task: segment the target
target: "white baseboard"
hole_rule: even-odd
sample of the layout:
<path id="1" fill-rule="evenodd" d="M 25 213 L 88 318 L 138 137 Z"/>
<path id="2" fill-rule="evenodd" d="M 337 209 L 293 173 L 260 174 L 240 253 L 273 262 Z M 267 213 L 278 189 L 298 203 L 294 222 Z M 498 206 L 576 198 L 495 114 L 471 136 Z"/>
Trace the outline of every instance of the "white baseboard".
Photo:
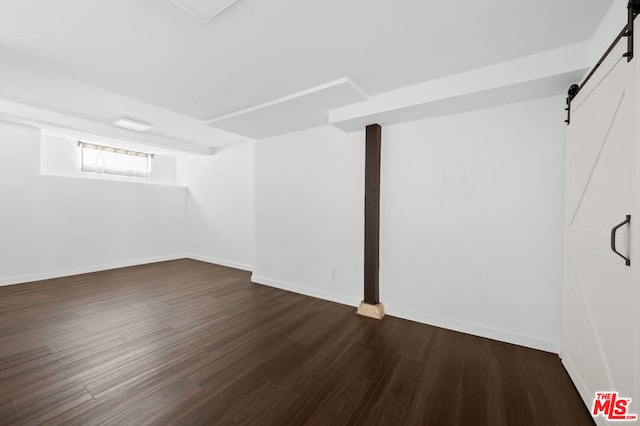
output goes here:
<path id="1" fill-rule="evenodd" d="M 195 254 L 191 254 L 184 256 L 191 259 L 213 264 L 229 267 L 246 271 L 252 271 L 253 266 L 241 263 L 239 263 L 222 259 L 208 257 Z"/>
<path id="2" fill-rule="evenodd" d="M 251 277 L 252 282 L 288 291 L 338 303 L 350 306 L 357 307 L 361 301 L 359 298 L 352 297 L 324 291 L 271 279 L 253 274 Z"/>
<path id="3" fill-rule="evenodd" d="M 388 315 L 483 337 L 559 354 L 559 343 L 537 337 L 460 321 L 421 312 L 417 312 L 391 305 L 385 304 L 385 310 Z M 176 254 L 170 255 L 75 268 L 47 273 L 35 274 L 4 278 L 0 278 L 0 286 L 10 285 L 43 280 L 133 266 L 165 261 L 188 258 L 247 271 L 252 271 L 252 266 L 230 261 L 192 254 Z M 253 274 L 251 278 L 252 282 L 350 306 L 357 307 L 361 301 L 360 298 L 333 293 L 267 278 Z"/>
<path id="4" fill-rule="evenodd" d="M 188 258 L 188 254 L 176 254 L 174 255 L 169 255 L 110 263 L 106 264 L 86 266 L 51 272 L 42 273 L 3 278 L 0 278 L 0 286 L 4 286 L 43 280 L 65 277 L 75 275 L 103 271 L 125 267 L 136 266 L 152 263 Z"/>
<path id="5" fill-rule="evenodd" d="M 519 345 L 554 353 L 559 353 L 559 343 L 537 337 L 455 320 L 425 313 L 417 312 L 387 304 L 382 300 L 387 315 L 393 316 L 435 326 L 491 339 Z M 253 283 L 262 284 L 281 289 L 355 307 L 362 301 L 358 298 L 327 292 L 255 275 L 251 277 Z"/>
<path id="6" fill-rule="evenodd" d="M 595 394 L 590 393 L 582 378 L 575 368 L 569 357 L 565 356 L 562 360 L 562 363 L 569 375 L 576 388 L 589 412 L 591 412 L 593 400 Z M 594 418 L 595 424 L 607 424 L 603 417 L 599 416 L 598 418 Z"/>
<path id="7" fill-rule="evenodd" d="M 191 259 L 233 268 L 248 271 L 252 271 L 252 266 L 244 264 L 192 254 L 184 254 L 179 254 L 162 256 L 117 262 L 112 263 L 74 268 L 58 271 L 10 277 L 4 278 L 0 277 L 0 286 L 4 286 L 44 280 L 102 271 L 127 267 L 180 259 Z"/>
<path id="8" fill-rule="evenodd" d="M 417 312 L 387 304 L 385 302 L 385 311 L 389 315 L 422 323 L 469 334 L 477 336 L 514 344 L 557 354 L 559 353 L 559 342 L 544 339 L 534 336 L 519 333 L 456 320 L 427 313 Z"/>

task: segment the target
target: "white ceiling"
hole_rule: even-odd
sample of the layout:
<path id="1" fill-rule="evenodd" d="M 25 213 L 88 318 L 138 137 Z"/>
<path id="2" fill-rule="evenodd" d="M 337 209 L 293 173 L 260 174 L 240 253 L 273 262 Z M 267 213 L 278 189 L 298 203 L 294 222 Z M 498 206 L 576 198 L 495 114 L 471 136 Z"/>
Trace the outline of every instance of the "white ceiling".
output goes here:
<path id="1" fill-rule="evenodd" d="M 111 123 L 114 113 L 154 123 L 155 116 L 173 114 L 185 126 L 175 131 L 161 130 L 162 135 L 213 146 L 244 139 L 206 126 L 205 121 L 276 100 L 347 76 L 369 96 L 402 87 L 588 40 L 613 0 L 470 0 L 448 1 L 406 0 L 239 0 L 207 23 L 199 22 L 169 0 L 0 0 L 0 67 L 12 66 L 14 79 L 0 83 L 0 98 Z M 61 90 L 29 91 L 23 74 L 73 83 L 76 90 L 67 103 L 59 98 Z M 92 98 L 89 92 L 98 90 L 119 101 L 106 111 L 96 102 L 78 101 L 74 98 Z"/>
<path id="2" fill-rule="evenodd" d="M 209 125 L 232 132 L 243 134 L 255 139 L 260 139 L 322 125 L 328 123 L 328 111 L 339 107 L 356 103 L 367 99 L 366 95 L 352 82 L 347 77 L 334 81 L 263 104 L 213 119 L 208 121 Z"/>

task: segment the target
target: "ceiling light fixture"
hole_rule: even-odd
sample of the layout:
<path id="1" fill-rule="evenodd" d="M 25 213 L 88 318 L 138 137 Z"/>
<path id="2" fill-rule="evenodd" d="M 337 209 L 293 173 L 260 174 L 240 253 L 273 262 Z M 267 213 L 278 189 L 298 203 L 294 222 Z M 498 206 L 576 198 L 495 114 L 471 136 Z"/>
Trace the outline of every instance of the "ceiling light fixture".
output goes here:
<path id="1" fill-rule="evenodd" d="M 170 0 L 174 3 L 204 23 L 220 13 L 236 1 L 237 0 Z"/>
<path id="2" fill-rule="evenodd" d="M 150 124 L 131 119 L 122 117 L 115 120 L 112 124 L 117 127 L 119 127 L 130 130 L 141 132 L 143 132 L 151 128 Z"/>

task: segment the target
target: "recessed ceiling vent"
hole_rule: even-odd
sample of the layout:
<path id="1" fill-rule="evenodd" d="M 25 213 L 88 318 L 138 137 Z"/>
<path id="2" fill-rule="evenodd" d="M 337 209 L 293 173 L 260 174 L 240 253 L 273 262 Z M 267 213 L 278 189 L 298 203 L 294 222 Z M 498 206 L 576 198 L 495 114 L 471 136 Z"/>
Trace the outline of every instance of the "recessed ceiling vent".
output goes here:
<path id="1" fill-rule="evenodd" d="M 204 23 L 208 21 L 220 13 L 236 1 L 237 0 L 170 0 L 174 3 Z"/>

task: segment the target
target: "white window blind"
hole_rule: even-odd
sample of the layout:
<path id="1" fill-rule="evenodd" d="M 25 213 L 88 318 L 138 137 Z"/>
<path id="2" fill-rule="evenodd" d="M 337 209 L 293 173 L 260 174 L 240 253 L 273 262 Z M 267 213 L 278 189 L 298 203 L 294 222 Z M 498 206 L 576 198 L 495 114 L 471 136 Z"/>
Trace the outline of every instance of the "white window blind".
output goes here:
<path id="1" fill-rule="evenodd" d="M 129 176 L 148 178 L 151 167 L 151 161 L 153 154 L 146 153 L 119 148 L 83 142 L 78 142 L 78 145 L 81 149 L 81 170 L 85 172 L 90 172 Z"/>

